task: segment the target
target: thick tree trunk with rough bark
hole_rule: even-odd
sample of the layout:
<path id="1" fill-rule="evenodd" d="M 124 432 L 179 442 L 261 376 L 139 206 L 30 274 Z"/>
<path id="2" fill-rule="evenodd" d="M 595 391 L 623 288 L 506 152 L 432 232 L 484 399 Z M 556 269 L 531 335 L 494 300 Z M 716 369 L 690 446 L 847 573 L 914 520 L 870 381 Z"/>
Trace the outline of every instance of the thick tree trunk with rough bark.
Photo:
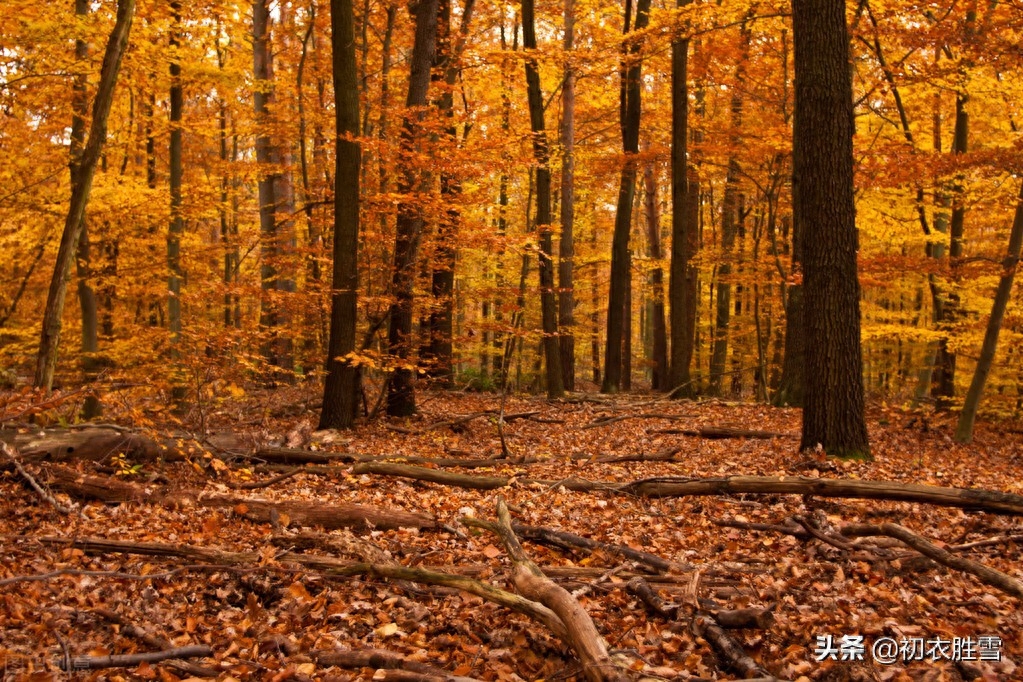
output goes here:
<path id="1" fill-rule="evenodd" d="M 135 9 L 135 0 L 118 0 L 115 24 L 109 37 L 105 52 L 88 136 L 72 184 L 72 193 L 44 311 L 34 384 L 47 391 L 51 389 L 56 366 L 64 306 L 72 261 L 76 252 L 95 173 L 106 138 L 108 120 L 113 101 L 115 85 L 127 44 Z"/>
<path id="2" fill-rule="evenodd" d="M 319 428 L 352 428 L 357 411 L 358 401 L 358 369 L 354 359 L 357 318 L 359 213 L 361 156 L 359 114 L 359 93 L 354 44 L 354 12 L 352 0 L 331 0 L 333 79 L 334 83 L 336 136 L 333 259 L 330 327 L 326 365 L 327 374 Z"/>
<path id="3" fill-rule="evenodd" d="M 795 146 L 794 155 L 795 217 L 803 230 L 805 377 L 806 385 L 801 450 L 822 446 L 830 455 L 870 457 L 864 413 L 857 251 L 853 181 L 852 141 L 854 126 L 845 3 L 841 0 L 794 0 L 793 21 L 795 52 Z"/>

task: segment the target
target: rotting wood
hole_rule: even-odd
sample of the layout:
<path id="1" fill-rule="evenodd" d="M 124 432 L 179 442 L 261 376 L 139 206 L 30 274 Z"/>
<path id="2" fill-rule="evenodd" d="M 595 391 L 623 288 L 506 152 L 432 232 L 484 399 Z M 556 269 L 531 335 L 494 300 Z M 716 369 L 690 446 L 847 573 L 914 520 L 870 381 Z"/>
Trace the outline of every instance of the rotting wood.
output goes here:
<path id="1" fill-rule="evenodd" d="M 953 488 L 889 481 L 818 478 L 795 476 L 734 476 L 703 478 L 658 477 L 642 479 L 623 484 L 570 477 L 556 481 L 552 480 L 511 477 L 474 477 L 470 475 L 459 475 L 457 479 L 465 487 L 478 484 L 481 489 L 496 489 L 498 480 L 504 480 L 504 485 L 543 486 L 585 492 L 603 491 L 645 497 L 673 497 L 748 494 L 770 495 L 791 494 L 827 497 L 912 502 L 1005 514 L 1023 515 L 1023 496 L 1004 492 L 981 489 Z M 402 467 L 400 476 L 411 477 L 420 468 Z M 421 468 L 426 472 L 435 480 L 437 471 Z M 387 475 L 388 468 L 381 467 L 376 471 L 381 475 Z"/>
<path id="2" fill-rule="evenodd" d="M 695 428 L 675 428 L 652 430 L 647 433 L 674 435 L 682 435 L 710 439 L 763 439 L 786 438 L 799 438 L 799 434 L 791 433 L 745 429 L 732 427 L 716 426 L 706 426 Z"/>
<path id="3" fill-rule="evenodd" d="M 581 604 L 568 592 L 549 579 L 524 551 L 513 530 L 509 512 L 503 499 L 498 499 L 498 519 L 497 530 L 513 563 L 512 582 L 521 594 L 546 606 L 556 613 L 565 626 L 567 633 L 567 641 L 580 659 L 585 677 L 592 682 L 623 682 L 628 679 L 623 669 L 612 661 L 607 646 L 590 617 Z"/>
<path id="4" fill-rule="evenodd" d="M 191 645 L 159 651 L 125 655 L 87 656 L 80 656 L 57 659 L 57 664 L 61 669 L 69 672 L 74 671 L 104 669 L 111 668 L 135 667 L 143 663 L 153 663 L 173 659 L 208 657 L 213 655 L 213 649 L 204 645 Z"/>
<path id="5" fill-rule="evenodd" d="M 49 429 L 25 433 L 15 431 L 11 440 L 26 462 L 105 461 L 114 455 L 121 454 L 134 461 L 154 461 L 158 459 L 169 461 L 180 461 L 184 456 L 176 440 L 171 438 L 166 438 L 159 442 L 151 437 L 119 427 L 105 425 L 83 428 L 61 429 Z"/>
<path id="6" fill-rule="evenodd" d="M 728 476 L 698 479 L 688 478 L 661 477 L 639 480 L 619 486 L 616 491 L 647 497 L 672 497 L 738 494 L 792 494 L 842 498 L 872 499 L 913 502 L 1006 514 L 1023 515 L 1023 496 L 1007 493 L 982 489 L 951 488 L 899 482 L 781 476 Z"/>
<path id="7" fill-rule="evenodd" d="M 895 538 L 927 557 L 947 567 L 972 574 L 982 582 L 998 589 L 1019 599 L 1023 599 L 1023 581 L 973 560 L 957 556 L 902 526 L 894 523 L 885 523 L 880 525 L 860 524 L 851 524 L 841 528 L 841 533 L 848 537 L 883 536 Z"/>
<path id="8" fill-rule="evenodd" d="M 201 491 L 171 491 L 155 486 L 143 486 L 114 478 L 84 475 L 58 465 L 45 466 L 53 487 L 81 499 L 97 500 L 105 503 L 146 502 L 170 508 L 185 508 L 195 506 L 232 509 L 236 514 L 258 522 L 269 522 L 275 513 L 278 517 L 287 516 L 291 523 L 307 526 L 321 526 L 327 529 L 354 528 L 395 529 L 400 528 L 436 529 L 440 527 L 434 518 L 423 514 L 351 503 L 328 504 L 302 501 L 283 501 L 277 502 L 255 498 L 205 494 Z"/>

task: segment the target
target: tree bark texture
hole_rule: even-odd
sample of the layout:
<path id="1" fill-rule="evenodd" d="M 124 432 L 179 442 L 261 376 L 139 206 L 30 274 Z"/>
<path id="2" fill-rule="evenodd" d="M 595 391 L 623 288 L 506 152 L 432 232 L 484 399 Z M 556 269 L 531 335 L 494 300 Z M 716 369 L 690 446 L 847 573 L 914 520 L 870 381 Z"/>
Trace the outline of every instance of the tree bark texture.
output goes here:
<path id="1" fill-rule="evenodd" d="M 331 0 L 332 54 L 336 133 L 333 258 L 330 327 L 326 365 L 327 374 L 319 428 L 352 428 L 357 411 L 358 401 L 358 369 L 354 361 L 357 318 L 359 212 L 361 156 L 359 113 L 359 94 L 354 42 L 354 12 L 352 0 Z"/>
<path id="2" fill-rule="evenodd" d="M 63 311 L 71 265 L 79 240 L 96 168 L 106 139 L 108 119 L 112 105 L 116 81 L 127 45 L 135 9 L 135 0 L 118 0 L 116 19 L 105 50 L 89 133 L 78 166 L 77 178 L 73 178 L 71 198 L 45 305 L 34 384 L 47 391 L 51 390 L 56 367 Z"/>
<path id="3" fill-rule="evenodd" d="M 852 142 L 854 127 L 845 4 L 842 0 L 795 0 L 793 7 L 795 58 L 795 145 L 794 155 L 795 217 L 803 230 L 805 377 L 806 384 L 801 449 L 820 446 L 833 455 L 869 457 L 869 448 L 865 421 L 860 332 L 859 285 L 857 274 L 857 237 L 854 206 Z"/>
<path id="4" fill-rule="evenodd" d="M 421 134 L 422 109 L 427 102 L 431 68 L 436 47 L 438 0 L 424 0 L 416 6 L 416 24 L 404 121 L 401 134 L 401 150 L 404 157 L 403 166 L 399 174 L 399 192 L 405 197 L 398 208 L 392 280 L 392 293 L 394 300 L 390 308 L 390 320 L 388 332 L 388 346 L 394 367 L 388 386 L 387 413 L 391 416 L 410 416 L 416 412 L 414 385 L 416 371 L 412 350 L 414 288 L 418 250 L 424 223 L 423 207 L 414 195 L 424 184 L 426 171 L 415 168 L 412 158 Z"/>
<path id="5" fill-rule="evenodd" d="M 663 257 L 660 232 L 660 220 L 657 195 L 657 183 L 653 164 L 649 162 L 644 170 L 644 208 L 647 231 L 648 256 L 655 263 L 649 277 L 652 299 L 650 307 L 652 342 L 651 352 L 652 374 L 652 389 L 656 391 L 665 390 L 667 383 L 667 330 L 665 318 L 665 308 L 664 275 L 661 261 Z"/>
<path id="6" fill-rule="evenodd" d="M 956 440 L 961 443 L 968 443 L 972 441 L 974 423 L 982 394 L 994 361 L 999 335 L 1011 293 L 1015 273 L 1018 266 L 1023 238 L 1023 183 L 1021 186 L 1006 256 L 1003 262 L 1004 269 L 997 288 L 976 368 L 959 419 L 956 435 Z"/>
<path id="7" fill-rule="evenodd" d="M 626 4 L 625 28 L 626 38 L 620 76 L 620 123 L 625 160 L 621 173 L 612 242 L 611 269 L 608 303 L 605 363 L 602 392 L 615 393 L 622 388 L 624 338 L 631 333 L 631 325 L 626 326 L 626 302 L 631 274 L 629 247 L 632 218 L 638 171 L 636 157 L 639 151 L 639 130 L 641 114 L 641 63 L 638 59 L 636 41 L 628 39 L 628 32 L 643 30 L 648 24 L 650 0 L 638 0 L 635 9 L 636 13 L 634 25 L 630 27 L 632 4 L 630 0 Z"/>
<path id="8" fill-rule="evenodd" d="M 692 291 L 696 284 L 696 272 L 692 264 L 697 242 L 697 225 L 692 222 L 692 212 L 686 207 L 689 199 L 687 151 L 688 147 L 688 39 L 677 39 L 672 42 L 672 122 L 671 137 L 672 241 L 669 286 L 670 350 L 668 389 L 676 397 L 686 397 L 692 394 L 690 371 L 695 337 L 695 308 L 690 304 L 695 298 Z M 684 6 L 689 0 L 678 0 L 678 7 Z"/>
<path id="9" fill-rule="evenodd" d="M 98 350 L 98 330 L 97 299 L 92 280 L 93 264 L 87 218 L 83 213 L 81 232 L 76 252 L 76 273 L 78 280 L 78 294 L 82 320 L 81 337 L 82 366 L 85 382 L 95 381 L 99 369 L 96 354 Z M 72 182 L 76 182 L 86 137 L 86 120 L 88 115 L 87 76 L 83 73 L 75 77 L 72 89 L 72 117 L 69 164 Z M 101 406 L 97 395 L 88 395 L 83 406 L 83 418 L 88 420 L 101 414 Z M 75 40 L 75 57 L 82 64 L 88 56 L 88 42 L 81 38 Z M 82 18 L 88 14 L 89 4 L 86 0 L 75 0 L 75 15 Z"/>
<path id="10" fill-rule="evenodd" d="M 728 341 L 732 302 L 732 262 L 735 242 L 739 221 L 739 187 L 740 169 L 738 157 L 743 119 L 745 67 L 748 56 L 751 33 L 745 22 L 741 29 L 743 51 L 736 69 L 735 82 L 732 92 L 730 107 L 731 111 L 730 152 L 727 166 L 725 188 L 722 203 L 721 230 L 721 262 L 717 272 L 716 316 L 710 366 L 710 392 L 719 396 L 723 394 L 723 382 L 728 351 Z"/>
<path id="11" fill-rule="evenodd" d="M 558 333 L 557 309 L 554 288 L 554 271 L 551 217 L 551 174 L 549 164 L 550 153 L 544 122 L 544 104 L 540 81 L 539 66 L 535 57 L 529 55 L 525 62 L 528 101 L 535 159 L 537 164 L 536 175 L 536 193 L 537 203 L 535 225 L 539 238 L 538 266 L 540 289 L 544 355 L 545 361 L 546 392 L 549 399 L 561 398 L 564 393 Z M 523 47 L 532 52 L 537 49 L 535 23 L 534 0 L 522 0 Z"/>
<path id="12" fill-rule="evenodd" d="M 562 150 L 560 221 L 561 229 L 558 268 L 558 316 L 560 335 L 559 340 L 564 388 L 571 392 L 575 387 L 575 340 L 573 328 L 574 322 L 574 217 L 575 181 L 574 177 L 575 91 L 575 72 L 569 61 L 564 68 L 562 92 L 562 119 L 560 131 Z M 564 28 L 563 47 L 567 54 L 571 54 L 574 44 L 575 0 L 564 0 Z"/>

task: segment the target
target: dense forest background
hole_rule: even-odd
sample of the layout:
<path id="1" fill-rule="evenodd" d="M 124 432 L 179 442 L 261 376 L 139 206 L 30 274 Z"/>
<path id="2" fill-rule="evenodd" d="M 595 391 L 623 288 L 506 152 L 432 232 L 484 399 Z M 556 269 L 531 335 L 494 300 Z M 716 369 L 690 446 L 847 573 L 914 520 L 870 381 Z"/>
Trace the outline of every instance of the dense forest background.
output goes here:
<path id="1" fill-rule="evenodd" d="M 523 5 L 439 1 L 427 86 L 417 88 L 415 6 L 368 0 L 354 3 L 354 27 L 359 143 L 358 330 L 349 362 L 362 367 L 369 412 L 385 377 L 454 388 L 552 390 L 543 344 L 556 343 L 565 388 L 613 391 L 646 388 L 765 401 L 799 401 L 785 391 L 786 315 L 801 282 L 792 204 L 793 53 L 790 9 L 786 3 L 596 3 L 586 0 L 528 3 L 534 30 L 523 32 Z M 88 386 L 87 417 L 128 394 L 165 403 L 243 392 L 252 382 L 277 383 L 322 375 L 329 336 L 336 146 L 330 10 L 323 2 L 172 2 L 139 2 L 116 84 L 74 263 L 55 377 L 58 386 Z M 855 124 L 854 154 L 864 382 L 868 396 L 895 401 L 934 400 L 941 406 L 959 405 L 974 373 L 998 280 L 1017 262 L 1006 250 L 1019 186 L 1020 8 L 1012 3 L 920 4 L 863 0 L 848 4 Z M 45 4 L 4 0 L 0 45 L 0 366 L 11 385 L 37 372 L 40 326 L 74 181 L 99 89 L 102 60 L 116 20 L 114 3 Z M 1020 293 L 1010 295 L 983 408 L 992 414 L 1018 414 L 1021 408 Z M 673 50 L 684 44 L 686 129 L 687 245 L 675 243 L 671 163 Z M 685 377 L 668 375 L 667 321 L 684 306 L 691 317 L 691 345 Z M 669 269 L 683 257 L 690 289 L 669 290 Z M 557 319 L 542 317 L 542 292 L 557 300 Z M 394 331 L 397 310 L 408 316 L 406 330 Z"/>

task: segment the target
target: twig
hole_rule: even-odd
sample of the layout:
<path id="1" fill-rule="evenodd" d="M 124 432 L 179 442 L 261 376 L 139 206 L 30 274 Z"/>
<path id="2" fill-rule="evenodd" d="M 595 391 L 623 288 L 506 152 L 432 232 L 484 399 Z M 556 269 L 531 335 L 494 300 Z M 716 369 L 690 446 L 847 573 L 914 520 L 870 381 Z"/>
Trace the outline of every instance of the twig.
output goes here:
<path id="1" fill-rule="evenodd" d="M 72 514 L 74 510 L 63 505 L 56 500 L 25 468 L 21 463 L 18 451 L 14 446 L 6 442 L 0 441 L 0 449 L 6 457 L 10 460 L 17 471 L 29 484 L 43 500 L 50 504 L 59 512 L 66 515 Z"/>
<path id="2" fill-rule="evenodd" d="M 64 660 L 60 661 L 58 665 L 65 671 L 72 671 L 127 667 L 134 667 L 144 663 L 153 663 L 171 659 L 206 657 L 212 656 L 213 652 L 212 648 L 204 645 L 193 645 L 159 651 L 127 655 L 87 656 L 73 657 L 70 661 Z"/>
<path id="3" fill-rule="evenodd" d="M 1023 600 L 1023 582 L 1014 577 L 975 561 L 957 556 L 900 525 L 892 523 L 885 523 L 879 526 L 864 524 L 854 524 L 841 528 L 842 535 L 857 537 L 880 535 L 896 538 L 925 556 L 947 567 L 973 574 L 981 581 Z"/>
<path id="4" fill-rule="evenodd" d="M 235 489 L 250 490 L 259 489 L 269 487 L 293 477 L 302 472 L 303 467 L 295 467 L 287 471 L 266 481 L 258 482 L 253 482 L 241 484 L 237 483 L 227 483 L 228 487 Z"/>

